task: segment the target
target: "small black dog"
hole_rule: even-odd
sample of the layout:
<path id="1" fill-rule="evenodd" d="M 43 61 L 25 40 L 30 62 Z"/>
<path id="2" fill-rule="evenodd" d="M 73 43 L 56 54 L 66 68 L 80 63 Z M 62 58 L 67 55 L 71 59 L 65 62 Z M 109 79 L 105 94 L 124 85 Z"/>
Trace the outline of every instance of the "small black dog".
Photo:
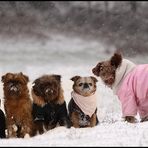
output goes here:
<path id="1" fill-rule="evenodd" d="M 44 129 L 48 130 L 47 131 L 56 127 L 58 123 L 61 126 L 65 126 L 68 128 L 70 128 L 71 127 L 69 118 L 66 106 L 66 103 L 64 99 L 63 90 L 61 84 L 61 76 L 59 75 L 44 75 L 37 79 L 33 82 L 32 92 L 33 104 L 33 117 L 36 128 L 36 132 L 40 132 L 38 133 L 40 134 L 44 133 Z"/>
<path id="2" fill-rule="evenodd" d="M 0 138 L 6 138 L 5 130 L 6 128 L 6 124 L 4 112 L 0 109 Z"/>

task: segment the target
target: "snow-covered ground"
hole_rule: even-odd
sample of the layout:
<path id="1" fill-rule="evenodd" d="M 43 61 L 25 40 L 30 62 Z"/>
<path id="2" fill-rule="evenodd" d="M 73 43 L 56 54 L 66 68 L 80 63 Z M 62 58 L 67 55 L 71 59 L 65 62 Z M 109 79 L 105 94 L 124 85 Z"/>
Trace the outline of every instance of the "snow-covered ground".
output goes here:
<path id="1" fill-rule="evenodd" d="M 31 88 L 32 81 L 38 77 L 44 74 L 53 74 L 53 73 L 62 75 L 62 83 L 64 90 L 64 94 L 66 102 L 68 103 L 71 97 L 70 94 L 72 90 L 72 81 L 69 79 L 75 75 L 86 76 L 92 75 L 91 68 L 95 66 L 98 61 L 104 60 L 108 58 L 112 55 L 114 51 L 114 47 L 109 47 L 106 45 L 97 41 L 88 40 L 77 37 L 66 36 L 59 34 L 53 34 L 51 33 L 47 39 L 42 40 L 37 40 L 33 38 L 24 39 L 18 36 L 17 38 L 0 38 L 0 77 L 7 72 L 18 72 L 22 71 L 23 73 L 28 75 L 30 79 L 29 88 Z M 68 129 L 64 127 L 58 127 L 45 133 L 42 135 L 38 135 L 32 138 L 23 139 L 19 138 L 7 139 L 0 140 L 0 146 L 68 146 L 148 146 L 148 122 L 142 123 L 131 124 L 123 121 L 121 117 L 121 108 L 120 103 L 117 97 L 113 95 L 112 91 L 103 84 L 99 78 L 99 79 L 97 92 L 98 98 L 98 116 L 100 123 L 99 125 L 93 128 L 88 128 L 76 129 L 74 128 Z M 137 63 L 148 63 L 148 58 L 145 54 L 145 57 L 140 55 L 130 59 Z M 2 100 L 3 96 L 2 83 L 0 83 L 0 97 Z M 104 51 L 108 48 L 110 53 L 106 54 Z M 1 107 L 3 110 L 3 103 Z"/>

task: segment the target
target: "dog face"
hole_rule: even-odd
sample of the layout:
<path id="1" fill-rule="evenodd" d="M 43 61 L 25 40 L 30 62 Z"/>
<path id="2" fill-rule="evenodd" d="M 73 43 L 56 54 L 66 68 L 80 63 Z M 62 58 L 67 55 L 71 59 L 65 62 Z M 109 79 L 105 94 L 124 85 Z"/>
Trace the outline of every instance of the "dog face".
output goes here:
<path id="1" fill-rule="evenodd" d="M 112 86 L 115 81 L 115 78 L 116 70 L 120 65 L 122 61 L 122 57 L 121 54 L 115 53 L 111 58 L 111 59 L 107 61 L 99 62 L 92 70 L 93 74 L 99 77 L 100 75 L 100 77 L 106 85 L 110 86 L 108 87 Z"/>
<path id="2" fill-rule="evenodd" d="M 27 84 L 29 80 L 28 76 L 24 75 L 21 71 L 20 73 L 8 73 L 4 75 L 3 75 L 1 80 L 4 84 L 4 90 L 6 91 L 4 91 L 7 95 L 12 96 L 19 96 L 23 95 L 24 90 L 28 89 L 27 88 Z"/>
<path id="3" fill-rule="evenodd" d="M 96 90 L 96 85 L 97 79 L 94 77 L 93 76 L 87 77 L 85 77 L 75 76 L 70 79 L 73 81 L 74 81 L 73 88 L 74 91 L 79 94 L 83 96 L 89 96 L 93 94 Z"/>
<path id="4" fill-rule="evenodd" d="M 34 86 L 33 85 L 33 90 L 36 96 L 42 96 L 40 97 L 44 98 L 44 100 L 46 103 L 56 100 L 59 96 L 61 84 L 61 76 L 59 75 L 45 75 L 37 79 L 33 82 Z"/>

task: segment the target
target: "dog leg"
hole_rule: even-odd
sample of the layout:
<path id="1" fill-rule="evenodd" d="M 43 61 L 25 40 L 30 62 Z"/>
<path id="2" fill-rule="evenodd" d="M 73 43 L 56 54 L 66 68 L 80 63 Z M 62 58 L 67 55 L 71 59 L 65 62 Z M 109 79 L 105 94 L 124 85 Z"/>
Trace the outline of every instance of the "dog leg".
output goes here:
<path id="1" fill-rule="evenodd" d="M 28 136 L 31 136 L 33 131 L 33 129 L 31 121 L 27 121 L 25 120 L 20 126 L 20 133 L 19 137 L 24 138 L 25 135 L 28 134 L 30 135 Z"/>
<path id="2" fill-rule="evenodd" d="M 52 123 L 53 124 L 47 123 L 49 124 L 44 124 L 45 126 L 45 128 L 47 131 L 52 129 L 56 127 L 57 124 L 55 122 L 54 124 Z"/>
<path id="3" fill-rule="evenodd" d="M 72 125 L 76 128 L 80 128 L 79 121 L 79 114 L 76 112 L 72 112 L 71 117 Z"/>
<path id="4" fill-rule="evenodd" d="M 19 137 L 22 138 L 24 138 L 27 133 L 30 137 L 31 128 L 30 130 L 30 127 L 29 127 L 25 125 L 26 126 L 22 126 L 21 129 Z"/>
<path id="5" fill-rule="evenodd" d="M 43 128 L 44 124 L 40 121 L 36 121 L 35 124 L 36 133 L 39 132 L 39 134 L 43 134 L 44 133 L 44 129 Z"/>
<path id="6" fill-rule="evenodd" d="M 17 137 L 17 127 L 14 123 L 13 125 L 8 125 L 8 129 L 7 130 L 8 134 L 8 138 L 13 138 Z"/>
<path id="7" fill-rule="evenodd" d="M 59 122 L 60 126 L 66 126 L 68 128 L 72 127 L 71 126 L 70 119 L 68 117 L 65 117 L 61 118 Z"/>
<path id="8" fill-rule="evenodd" d="M 92 127 L 96 126 L 97 119 L 96 121 L 97 118 L 97 115 L 95 114 L 93 114 L 90 120 L 90 127 Z"/>
<path id="9" fill-rule="evenodd" d="M 147 116 L 143 118 L 142 118 L 140 122 L 143 122 L 148 121 L 148 116 Z"/>
<path id="10" fill-rule="evenodd" d="M 8 138 L 12 138 L 17 137 L 17 131 L 18 129 L 14 121 L 14 120 L 13 116 L 7 116 L 6 124 L 7 128 L 7 136 Z"/>

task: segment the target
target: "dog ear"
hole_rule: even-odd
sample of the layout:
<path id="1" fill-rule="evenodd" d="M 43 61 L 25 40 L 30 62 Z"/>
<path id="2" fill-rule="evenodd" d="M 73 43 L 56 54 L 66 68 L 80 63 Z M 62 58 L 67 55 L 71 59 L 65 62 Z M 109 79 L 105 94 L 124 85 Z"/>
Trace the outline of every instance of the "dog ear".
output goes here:
<path id="1" fill-rule="evenodd" d="M 78 80 L 80 77 L 81 76 L 75 76 L 70 79 L 70 80 L 74 81 L 74 82 Z"/>
<path id="2" fill-rule="evenodd" d="M 54 76 L 56 80 L 61 81 L 61 75 L 57 75 L 56 74 L 52 75 Z"/>
<path id="3" fill-rule="evenodd" d="M 95 78 L 96 77 L 91 76 L 91 78 L 95 83 L 99 81 Z"/>
<path id="4" fill-rule="evenodd" d="M 21 72 L 20 71 L 20 75 L 23 76 L 25 82 L 28 83 L 29 81 L 29 77 L 26 75 L 25 75 Z"/>
<path id="5" fill-rule="evenodd" d="M 98 63 L 92 70 L 92 73 L 97 76 L 101 75 L 100 74 L 99 75 L 102 64 L 102 62 Z"/>
<path id="6" fill-rule="evenodd" d="M 3 82 L 4 84 L 5 80 L 6 74 L 5 76 L 4 74 L 1 78 L 1 82 Z"/>
<path id="7" fill-rule="evenodd" d="M 36 79 L 35 79 L 32 84 L 36 84 L 40 83 L 40 78 Z"/>
<path id="8" fill-rule="evenodd" d="M 27 75 L 23 75 L 27 83 L 29 82 L 29 77 Z"/>
<path id="9" fill-rule="evenodd" d="M 8 77 L 9 75 L 10 77 L 11 73 L 7 73 L 1 77 L 1 82 L 3 82 L 4 83 Z"/>
<path id="10" fill-rule="evenodd" d="M 115 66 L 117 69 L 119 67 L 122 61 L 122 58 L 121 53 L 113 53 L 115 54 L 111 57 L 110 61 L 112 66 Z"/>

